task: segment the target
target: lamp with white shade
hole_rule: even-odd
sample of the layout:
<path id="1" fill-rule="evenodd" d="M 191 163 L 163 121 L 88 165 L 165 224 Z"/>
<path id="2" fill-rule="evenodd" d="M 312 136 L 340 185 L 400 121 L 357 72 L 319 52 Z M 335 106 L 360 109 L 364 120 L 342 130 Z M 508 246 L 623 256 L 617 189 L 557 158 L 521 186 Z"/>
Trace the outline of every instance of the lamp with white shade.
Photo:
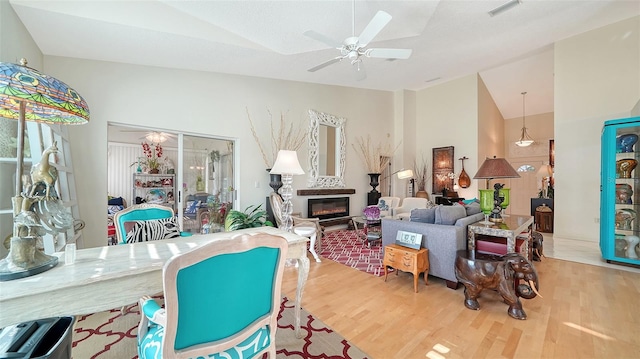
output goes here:
<path id="1" fill-rule="evenodd" d="M 283 201 L 281 211 L 283 230 L 291 232 L 293 225 L 293 221 L 291 217 L 292 209 L 293 211 L 291 200 L 293 194 L 291 185 L 292 183 L 293 175 L 299 175 L 304 174 L 304 172 L 300 165 L 296 151 L 288 150 L 279 150 L 276 160 L 269 174 L 281 174 L 283 186 L 280 191 Z"/>
<path id="2" fill-rule="evenodd" d="M 412 178 L 414 174 L 412 170 L 411 169 L 405 170 L 406 169 L 401 169 L 399 170 L 394 172 L 385 178 L 385 179 L 391 177 L 392 179 L 389 183 L 389 196 L 392 196 L 392 184 L 393 176 L 397 174 L 398 179 L 405 179 Z"/>

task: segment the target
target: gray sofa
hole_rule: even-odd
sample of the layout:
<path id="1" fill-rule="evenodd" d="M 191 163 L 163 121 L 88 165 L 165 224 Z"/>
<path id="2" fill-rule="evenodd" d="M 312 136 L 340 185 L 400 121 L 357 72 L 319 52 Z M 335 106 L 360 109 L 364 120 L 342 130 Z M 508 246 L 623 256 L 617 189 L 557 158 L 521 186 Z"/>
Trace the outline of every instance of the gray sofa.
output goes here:
<path id="1" fill-rule="evenodd" d="M 454 264 L 457 250 L 467 249 L 467 226 L 484 218 L 483 213 L 474 213 L 476 209 L 464 211 L 464 206 L 458 206 L 463 208 L 463 214 L 453 218 L 443 215 L 433 221 L 429 218 L 425 221 L 433 223 L 416 222 L 413 214 L 418 210 L 412 211 L 412 221 L 382 218 L 382 242 L 383 246 L 395 243 L 396 236 L 398 231 L 404 231 L 422 234 L 422 243 L 421 247 L 429 249 L 430 275 L 444 279 L 449 288 L 456 289 L 458 285 L 454 270 Z M 434 207 L 434 211 L 453 211 L 452 206 L 440 206 L 440 210 Z M 448 223 L 446 224 L 434 224 L 436 223 Z"/>

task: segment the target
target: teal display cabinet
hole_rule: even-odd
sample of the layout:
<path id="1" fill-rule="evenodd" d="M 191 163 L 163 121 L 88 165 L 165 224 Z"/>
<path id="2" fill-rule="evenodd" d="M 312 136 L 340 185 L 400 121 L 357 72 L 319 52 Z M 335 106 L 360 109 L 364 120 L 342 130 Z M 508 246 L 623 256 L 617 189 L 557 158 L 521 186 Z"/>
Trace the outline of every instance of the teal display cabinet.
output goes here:
<path id="1" fill-rule="evenodd" d="M 633 117 L 606 121 L 602 133 L 601 168 L 600 239 L 600 247 L 603 259 L 610 263 L 617 263 L 640 266 L 640 225 L 638 215 L 640 211 L 640 167 L 636 167 L 640 161 L 640 144 L 638 140 L 640 133 L 640 117 Z"/>

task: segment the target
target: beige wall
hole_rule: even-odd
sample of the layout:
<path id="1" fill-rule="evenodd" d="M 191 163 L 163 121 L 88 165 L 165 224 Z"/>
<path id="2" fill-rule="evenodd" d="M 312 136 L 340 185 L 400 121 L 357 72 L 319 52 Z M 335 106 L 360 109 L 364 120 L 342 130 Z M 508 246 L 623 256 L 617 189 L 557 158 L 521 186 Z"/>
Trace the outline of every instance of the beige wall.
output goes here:
<path id="1" fill-rule="evenodd" d="M 640 16 L 614 24 L 555 43 L 555 86 L 554 90 L 555 114 L 555 184 L 555 210 L 554 237 L 595 241 L 599 241 L 600 177 L 600 135 L 604 121 L 628 116 L 640 97 Z"/>
<path id="2" fill-rule="evenodd" d="M 246 109 L 250 112 L 259 134 L 269 135 L 267 107 L 274 113 L 286 112 L 289 119 L 308 121 L 307 110 L 314 109 L 347 118 L 346 132 L 347 140 L 347 166 L 345 175 L 347 187 L 356 189 L 356 194 L 351 199 L 351 213 L 359 213 L 366 204 L 366 193 L 369 189 L 365 168 L 351 144 L 357 136 L 370 135 L 374 143 L 386 141 L 393 132 L 393 93 L 220 74 L 131 65 L 57 57 L 45 57 L 46 72 L 71 84 L 85 98 L 91 109 L 91 120 L 89 124 L 70 128 L 72 151 L 76 169 L 81 212 L 87 224 L 85 234 L 88 245 L 103 245 L 106 217 L 107 123 L 112 122 L 160 128 L 169 131 L 178 131 L 192 134 L 216 135 L 239 140 L 236 146 L 239 196 L 239 207 L 243 209 L 252 204 L 263 203 L 269 191 L 268 176 L 257 146 L 250 132 Z M 294 210 L 306 213 L 306 197 L 294 197 Z M 305 144 L 297 153 L 304 170 L 308 169 L 307 148 Z M 306 175 L 294 177 L 293 190 L 306 187 Z M 257 181 L 261 188 L 254 187 Z M 373 129 L 366 132 L 361 129 Z"/>
<path id="3" fill-rule="evenodd" d="M 459 174 L 461 170 L 461 162 L 457 159 L 465 155 L 470 158 L 465 164 L 465 169 L 472 177 L 478 167 L 477 157 L 478 145 L 478 87 L 478 76 L 474 74 L 416 92 L 416 132 L 410 135 L 415 138 L 416 146 L 415 156 L 425 155 L 429 162 L 429 174 L 432 169 L 432 149 L 436 147 L 454 146 L 454 158 L 455 166 L 454 173 Z M 472 181 L 471 187 L 458 191 L 459 195 L 470 198 L 475 197 L 477 190 L 476 181 Z M 426 188 L 431 198 L 432 181 L 428 180 Z"/>
<path id="4" fill-rule="evenodd" d="M 502 116 L 480 76 L 478 76 L 478 126 L 477 139 L 478 143 L 477 160 L 477 166 L 474 171 L 470 172 L 467 168 L 466 171 L 470 174 L 471 179 L 487 157 L 492 158 L 493 156 L 500 157 L 505 157 L 504 152 L 504 137 L 505 139 L 504 121 Z M 478 180 L 471 183 L 476 183 L 478 187 L 484 189 L 486 186 L 486 180 Z M 469 195 L 468 198 L 478 197 Z M 505 182 L 509 188 L 508 182 Z"/>

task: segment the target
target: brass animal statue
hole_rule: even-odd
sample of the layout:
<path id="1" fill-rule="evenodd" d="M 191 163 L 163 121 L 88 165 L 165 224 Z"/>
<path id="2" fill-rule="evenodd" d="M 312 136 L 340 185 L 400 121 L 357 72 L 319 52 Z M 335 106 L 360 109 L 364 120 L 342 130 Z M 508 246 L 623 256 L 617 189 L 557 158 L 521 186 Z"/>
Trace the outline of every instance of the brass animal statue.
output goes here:
<path id="1" fill-rule="evenodd" d="M 519 254 L 512 253 L 502 256 L 492 256 L 482 259 L 479 254 L 474 258 L 469 258 L 458 256 L 455 262 L 455 276 L 465 287 L 465 305 L 468 309 L 479 310 L 480 306 L 477 300 L 483 289 L 489 289 L 496 290 L 503 298 L 505 302 L 509 304 L 508 315 L 513 318 L 523 320 L 527 318 L 519 298 L 531 299 L 540 294 L 538 292 L 539 285 L 537 272 L 532 264 L 525 258 Z"/>
<path id="2" fill-rule="evenodd" d="M 43 152 L 40 162 L 32 167 L 30 172 L 32 187 L 29 196 L 32 197 L 36 195 L 44 196 L 47 199 L 52 199 L 58 195 L 51 196 L 52 188 L 55 195 L 55 189 L 53 188 L 58 177 L 58 172 L 56 168 L 49 163 L 49 155 L 58 153 L 57 141 L 54 141 L 52 145 Z"/>

